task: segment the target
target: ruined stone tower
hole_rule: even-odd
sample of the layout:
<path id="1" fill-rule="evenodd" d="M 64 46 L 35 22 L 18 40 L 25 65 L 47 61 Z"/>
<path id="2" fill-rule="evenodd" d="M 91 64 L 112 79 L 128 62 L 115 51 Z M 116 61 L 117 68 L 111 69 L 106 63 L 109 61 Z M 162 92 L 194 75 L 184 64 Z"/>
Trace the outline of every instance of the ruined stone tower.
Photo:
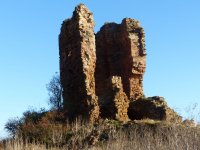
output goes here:
<path id="1" fill-rule="evenodd" d="M 93 16 L 87 8 L 82 4 L 81 4 L 75 8 L 72 18 L 63 22 L 59 38 L 60 60 L 60 71 L 61 83 L 63 87 L 64 108 L 68 111 L 68 114 L 71 119 L 81 116 L 90 120 L 93 121 L 97 120 L 99 116 L 99 106 L 100 108 L 100 115 L 104 118 L 110 118 L 125 121 L 129 120 L 127 113 L 130 101 L 136 100 L 143 96 L 143 92 L 142 81 L 146 66 L 146 57 L 144 39 L 144 33 L 143 28 L 141 28 L 138 21 L 128 18 L 123 19 L 122 24 L 108 23 L 103 26 L 99 32 L 95 35 L 93 30 L 94 26 Z"/>
<path id="2" fill-rule="evenodd" d="M 64 21 L 62 25 L 61 32 L 59 36 L 60 62 L 60 71 L 61 83 L 63 87 L 64 108 L 68 111 L 68 114 L 71 119 L 81 116 L 91 121 L 97 120 L 99 116 L 99 112 L 98 99 L 95 93 L 95 82 L 94 75 L 96 59 L 95 46 L 95 37 L 93 29 L 94 25 L 93 16 L 91 12 L 82 4 L 78 5 L 74 10 L 72 18 Z"/>

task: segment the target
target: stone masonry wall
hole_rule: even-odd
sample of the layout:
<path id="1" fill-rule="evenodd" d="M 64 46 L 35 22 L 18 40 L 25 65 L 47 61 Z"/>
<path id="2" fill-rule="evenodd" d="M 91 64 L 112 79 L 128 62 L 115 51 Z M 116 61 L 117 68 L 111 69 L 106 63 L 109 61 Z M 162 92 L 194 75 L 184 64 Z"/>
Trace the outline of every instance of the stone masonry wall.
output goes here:
<path id="1" fill-rule="evenodd" d="M 107 92 L 105 93 L 100 101 L 100 107 L 101 117 L 104 118 L 108 118 L 115 119 L 121 121 L 128 121 L 129 119 L 128 114 L 129 100 L 123 90 L 123 86 L 122 84 L 121 77 L 117 76 L 113 76 L 109 78 L 107 82 Z"/>
<path id="2" fill-rule="evenodd" d="M 93 29 L 94 25 L 93 16 L 91 12 L 82 4 L 75 8 L 72 18 L 64 21 L 62 25 L 61 32 L 59 36 L 60 62 L 60 71 L 61 83 L 63 87 L 64 108 L 68 111 L 68 114 L 71 119 L 81 116 L 90 120 L 93 121 L 97 120 L 99 116 L 99 112 L 98 99 L 95 93 L 95 85 L 94 74 L 96 61 L 95 46 L 95 37 Z"/>
<path id="3" fill-rule="evenodd" d="M 72 18 L 64 21 L 62 25 L 61 32 L 59 37 L 60 61 L 60 71 L 61 83 L 63 87 L 64 108 L 71 119 L 81 116 L 91 121 L 95 121 L 99 118 L 99 114 L 101 111 L 101 117 L 106 117 L 123 121 L 129 120 L 127 113 L 130 101 L 138 99 L 144 95 L 143 92 L 142 81 L 146 66 L 146 56 L 144 40 L 144 33 L 143 28 L 141 28 L 138 21 L 128 18 L 123 19 L 122 24 L 108 23 L 103 26 L 99 32 L 95 35 L 93 30 L 94 26 L 93 15 L 82 3 L 75 8 Z"/>
<path id="4" fill-rule="evenodd" d="M 107 89 L 108 87 L 106 83 L 108 79 L 112 76 L 121 76 L 124 90 L 129 99 L 135 100 L 144 96 L 142 81 L 146 66 L 146 56 L 144 36 L 144 30 L 140 26 L 138 21 L 128 18 L 124 18 L 121 24 L 112 23 L 108 23 L 104 25 L 101 29 L 96 35 L 96 42 L 97 64 L 95 73 L 96 85 L 96 92 L 100 99 L 102 95 L 106 94 Z"/>

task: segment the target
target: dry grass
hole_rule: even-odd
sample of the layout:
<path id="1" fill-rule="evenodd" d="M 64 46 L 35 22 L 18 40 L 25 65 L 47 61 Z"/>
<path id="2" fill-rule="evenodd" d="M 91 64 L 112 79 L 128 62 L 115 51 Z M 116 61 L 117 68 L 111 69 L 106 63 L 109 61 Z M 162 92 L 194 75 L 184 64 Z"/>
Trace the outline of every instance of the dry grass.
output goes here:
<path id="1" fill-rule="evenodd" d="M 41 142 L 34 142 L 38 140 L 36 139 L 30 143 L 28 140 L 21 140 L 24 138 L 9 139 L 11 140 L 4 141 L 4 148 L 2 149 L 9 150 L 71 150 L 132 150 L 182 150 L 200 150 L 200 129 L 197 127 L 186 127 L 182 125 L 178 125 L 155 121 L 149 120 L 140 121 L 136 122 L 130 122 L 126 124 L 121 123 L 113 120 L 107 120 L 97 124 L 90 124 L 79 121 L 77 121 L 73 124 L 68 124 L 66 125 L 68 129 L 65 133 L 57 132 L 52 135 L 51 141 L 55 142 L 49 146 Z M 68 135 L 67 139 L 63 134 L 64 135 Z M 63 143 L 61 144 L 56 144 L 57 143 Z M 65 139 L 61 138 L 65 137 Z"/>

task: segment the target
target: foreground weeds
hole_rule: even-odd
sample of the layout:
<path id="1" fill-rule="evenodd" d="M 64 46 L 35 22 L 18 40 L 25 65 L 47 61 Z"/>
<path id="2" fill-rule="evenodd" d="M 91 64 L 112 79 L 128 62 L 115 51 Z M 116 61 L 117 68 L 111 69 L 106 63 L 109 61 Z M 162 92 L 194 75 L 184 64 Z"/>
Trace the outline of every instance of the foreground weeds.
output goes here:
<path id="1" fill-rule="evenodd" d="M 73 124 L 65 124 L 65 130 L 57 129 L 56 133 L 52 132 L 51 138 L 49 134 L 47 139 L 38 139 L 34 135 L 34 139 L 30 137 L 16 137 L 13 139 L 4 140 L 1 144 L 2 149 L 9 150 L 74 150 L 200 150 L 200 129 L 197 127 L 187 127 L 183 125 L 171 124 L 163 122 L 151 121 L 144 121 L 136 122 L 134 121 L 124 124 L 120 122 L 112 120 L 106 120 L 95 124 L 91 124 L 80 121 L 77 121 Z M 28 136 L 31 136 L 31 130 Z"/>

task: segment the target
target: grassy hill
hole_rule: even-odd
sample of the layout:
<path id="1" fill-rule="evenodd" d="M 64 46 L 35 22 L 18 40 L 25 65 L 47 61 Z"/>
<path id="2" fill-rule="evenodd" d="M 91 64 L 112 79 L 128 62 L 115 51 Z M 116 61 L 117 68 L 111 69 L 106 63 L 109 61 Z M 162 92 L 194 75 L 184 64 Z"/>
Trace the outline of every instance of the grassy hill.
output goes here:
<path id="1" fill-rule="evenodd" d="M 47 149 L 54 150 L 151 150 L 178 150 L 200 150 L 200 129 L 199 125 L 193 125 L 185 123 L 175 124 L 163 121 L 159 121 L 147 119 L 130 121 L 126 123 L 120 122 L 115 120 L 111 120 L 105 119 L 93 124 L 86 122 L 80 119 L 72 123 L 67 122 L 62 120 L 63 114 L 64 113 L 60 113 L 52 111 L 47 112 L 43 111 L 44 112 L 26 112 L 24 117 L 21 118 L 21 124 L 18 124 L 15 133 L 12 138 L 5 140 L 1 142 L 1 148 L 7 150 L 43 150 Z"/>

